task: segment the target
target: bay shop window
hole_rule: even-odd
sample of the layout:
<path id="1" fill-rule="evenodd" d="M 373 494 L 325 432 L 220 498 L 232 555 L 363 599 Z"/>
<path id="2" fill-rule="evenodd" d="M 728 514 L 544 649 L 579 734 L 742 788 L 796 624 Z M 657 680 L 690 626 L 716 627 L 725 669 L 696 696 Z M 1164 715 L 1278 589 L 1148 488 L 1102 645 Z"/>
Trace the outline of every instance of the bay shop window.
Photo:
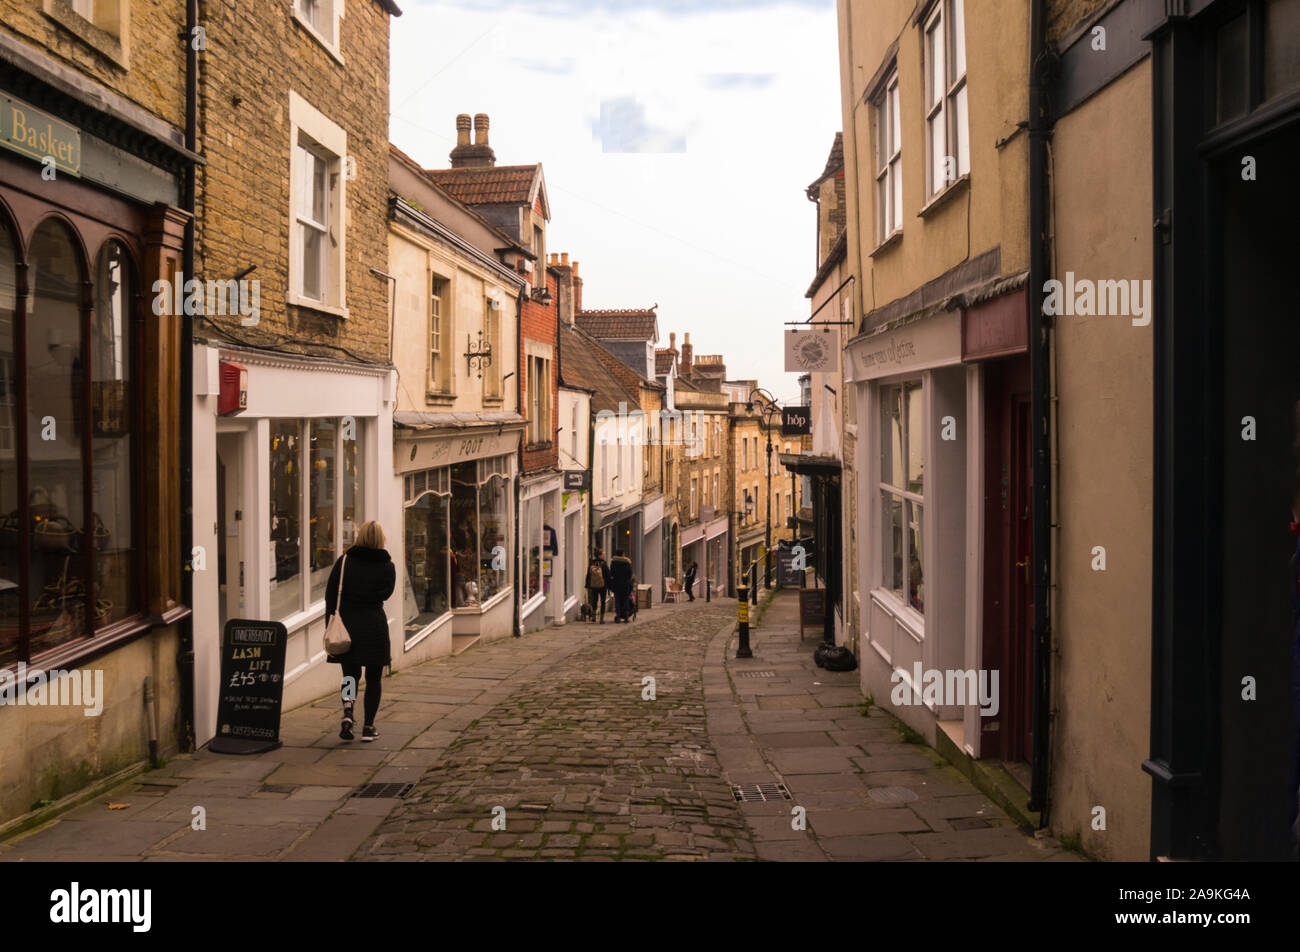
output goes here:
<path id="1" fill-rule="evenodd" d="M 126 245 L 109 237 L 86 260 L 82 237 L 60 219 L 46 218 L 32 231 L 23 256 L 13 233 L 0 212 L 0 667 L 28 660 L 57 647 L 84 641 L 116 624 L 143 617 L 142 576 L 139 524 L 142 501 L 137 499 L 140 407 L 135 336 L 140 316 L 137 265 Z M 26 265 L 26 295 L 20 295 L 20 269 Z"/>
<path id="2" fill-rule="evenodd" d="M 270 421 L 269 444 L 270 529 L 268 554 L 271 620 L 284 620 L 321 602 L 334 561 L 352 542 L 362 522 L 362 460 L 359 422 L 350 418 L 330 419 L 275 419 Z"/>
<path id="3" fill-rule="evenodd" d="M 881 507 L 881 587 L 918 613 L 924 615 L 925 603 L 923 533 L 925 505 L 924 486 L 924 412 L 922 383 L 918 380 L 880 386 L 881 434 L 879 500 Z"/>
<path id="4" fill-rule="evenodd" d="M 477 610 L 509 587 L 513 555 L 508 531 L 513 506 L 511 456 L 498 456 L 405 475 L 404 479 L 406 578 L 404 624 L 407 641 L 415 637 L 448 612 L 460 609 Z"/>

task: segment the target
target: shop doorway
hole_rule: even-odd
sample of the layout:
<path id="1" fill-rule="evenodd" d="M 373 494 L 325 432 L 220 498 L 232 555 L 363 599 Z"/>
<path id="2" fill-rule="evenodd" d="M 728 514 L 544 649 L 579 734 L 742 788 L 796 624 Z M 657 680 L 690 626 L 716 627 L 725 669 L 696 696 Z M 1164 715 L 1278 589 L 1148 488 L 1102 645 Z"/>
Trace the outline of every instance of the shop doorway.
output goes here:
<path id="1" fill-rule="evenodd" d="M 1030 384 L 1027 358 L 1019 357 L 985 364 L 985 503 L 983 650 L 981 667 L 1000 672 L 1001 697 L 997 717 L 981 718 L 981 756 L 1016 762 L 1028 761 L 1032 752 L 1033 620 L 1032 555 L 1032 477 Z"/>
<path id="2" fill-rule="evenodd" d="M 244 437 L 242 433 L 222 433 L 217 435 L 217 538 L 218 542 L 217 565 L 219 590 L 218 602 L 220 631 L 224 631 L 225 623 L 231 618 L 246 618 L 245 536 L 248 510 L 243 501 L 243 447 Z"/>

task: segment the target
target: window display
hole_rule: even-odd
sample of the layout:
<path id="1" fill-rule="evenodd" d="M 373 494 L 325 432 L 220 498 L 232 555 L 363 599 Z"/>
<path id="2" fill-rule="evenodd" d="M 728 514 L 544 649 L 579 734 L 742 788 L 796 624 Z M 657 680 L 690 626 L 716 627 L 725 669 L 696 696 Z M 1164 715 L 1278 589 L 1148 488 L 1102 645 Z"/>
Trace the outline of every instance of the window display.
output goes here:
<path id="1" fill-rule="evenodd" d="M 311 420 L 310 425 L 310 517 L 311 601 L 323 599 L 327 582 L 336 556 L 335 543 L 335 510 L 337 474 L 335 455 L 338 428 L 334 420 Z"/>
<path id="2" fill-rule="evenodd" d="M 448 610 L 478 608 L 510 585 L 509 525 L 512 503 L 509 457 L 499 457 L 406 475 L 405 484 L 406 509 L 404 518 L 407 582 L 405 621 L 407 638 L 415 637 Z"/>
<path id="3" fill-rule="evenodd" d="M 281 620 L 302 609 L 301 524 L 302 515 L 303 477 L 301 465 L 302 447 L 302 422 L 297 420 L 271 420 L 270 425 L 270 542 L 273 558 L 270 591 L 272 620 Z"/>
<path id="4" fill-rule="evenodd" d="M 923 390 L 919 380 L 880 387 L 881 439 L 881 586 L 917 612 L 924 613 L 923 523 L 924 501 L 924 439 Z"/>

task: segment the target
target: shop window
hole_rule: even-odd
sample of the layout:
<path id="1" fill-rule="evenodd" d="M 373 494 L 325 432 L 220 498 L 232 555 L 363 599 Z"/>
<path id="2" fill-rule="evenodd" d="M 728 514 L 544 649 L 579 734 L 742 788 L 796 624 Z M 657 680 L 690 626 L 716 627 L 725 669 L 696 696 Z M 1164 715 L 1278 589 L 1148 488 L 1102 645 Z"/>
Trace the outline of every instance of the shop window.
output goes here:
<path id="1" fill-rule="evenodd" d="M 923 26 L 923 51 L 926 121 L 928 195 L 937 195 L 970 171 L 963 0 L 938 0 Z"/>
<path id="2" fill-rule="evenodd" d="M 881 439 L 881 465 L 880 470 L 882 586 L 915 611 L 924 614 L 924 559 L 923 544 L 924 508 L 924 441 L 923 390 L 919 380 L 880 387 Z"/>
<path id="3" fill-rule="evenodd" d="M 282 621 L 322 601 L 333 563 L 353 539 L 362 519 L 361 506 L 363 483 L 358 422 L 352 418 L 336 419 L 276 419 L 269 422 L 268 448 L 270 503 L 267 557 L 272 620 Z"/>
<path id="4" fill-rule="evenodd" d="M 874 103 L 876 122 L 876 243 L 881 243 L 902 228 L 901 131 L 899 108 L 899 82 L 896 66 L 883 85 L 881 93 Z"/>
<path id="5" fill-rule="evenodd" d="M 134 401 L 130 331 L 132 298 L 131 269 L 125 247 L 115 241 L 108 241 L 99 254 L 95 283 L 95 303 L 91 321 L 91 390 L 93 479 L 92 484 L 92 516 L 97 585 L 95 608 L 95 628 L 121 620 L 136 611 L 135 535 L 132 500 L 133 452 L 130 417 Z"/>
<path id="6" fill-rule="evenodd" d="M 513 498 L 509 476 L 508 458 L 499 457 L 493 460 L 479 461 L 480 481 L 478 493 L 480 528 L 479 575 L 478 583 L 481 598 L 485 602 L 509 587 L 510 542 L 509 528 Z"/>
<path id="7" fill-rule="evenodd" d="M 450 485 L 448 479 L 445 484 L 433 485 L 415 503 L 404 510 L 405 553 L 408 582 L 405 629 L 408 638 L 420 632 L 432 622 L 452 609 L 454 553 L 449 542 Z M 456 582 L 463 587 L 463 580 L 457 572 Z M 440 470 L 442 476 L 449 476 L 449 470 Z"/>
<path id="8" fill-rule="evenodd" d="M 538 497 L 524 502 L 521 522 L 523 534 L 524 572 L 522 599 L 525 601 L 542 592 L 542 554 L 543 538 L 542 499 Z"/>
<path id="9" fill-rule="evenodd" d="M 270 551 L 272 558 L 270 587 L 272 620 L 281 620 L 303 609 L 301 549 L 301 529 L 303 490 L 302 441 L 302 420 L 273 420 L 270 424 Z"/>
<path id="10" fill-rule="evenodd" d="M 137 288 L 128 248 L 114 239 L 103 244 L 88 273 L 76 236 L 64 222 L 48 218 L 36 228 L 29 242 L 27 299 L 20 303 L 17 293 L 18 255 L 13 233 L 0 220 L 0 665 L 31 660 L 42 652 L 87 638 L 96 631 L 138 615 L 142 605 L 134 496 L 137 445 L 134 382 L 133 307 Z M 18 364 L 19 343 L 25 343 L 26 368 Z"/>

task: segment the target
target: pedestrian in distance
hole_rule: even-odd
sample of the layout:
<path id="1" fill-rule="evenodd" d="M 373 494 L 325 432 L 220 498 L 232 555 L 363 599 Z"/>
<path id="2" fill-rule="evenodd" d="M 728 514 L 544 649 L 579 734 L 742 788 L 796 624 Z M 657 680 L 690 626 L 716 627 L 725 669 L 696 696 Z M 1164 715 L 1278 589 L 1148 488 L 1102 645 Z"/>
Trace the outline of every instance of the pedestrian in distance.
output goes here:
<path id="1" fill-rule="evenodd" d="M 587 582 L 588 598 L 593 620 L 595 620 L 597 603 L 599 600 L 599 624 L 603 624 L 603 617 L 605 613 L 609 582 L 609 567 L 605 560 L 603 551 L 597 547 L 589 561 Z"/>
<path id="2" fill-rule="evenodd" d="M 633 567 L 630 559 L 625 556 L 623 550 L 618 549 L 609 566 L 610 587 L 615 597 L 615 622 L 628 622 L 632 612 L 629 596 L 633 593 Z"/>
<path id="3" fill-rule="evenodd" d="M 693 589 L 695 584 L 698 572 L 698 563 L 693 560 L 685 576 L 685 581 L 684 586 L 688 596 L 688 600 L 692 602 L 695 600 Z"/>
<path id="4" fill-rule="evenodd" d="M 347 742 L 353 740 L 354 706 L 364 670 L 365 681 L 363 742 L 373 742 L 378 736 L 374 721 L 380 704 L 383 670 L 391 665 L 391 649 L 385 603 L 395 590 L 396 568 L 385 548 L 386 540 L 381 525 L 369 520 L 360 527 L 353 545 L 334 563 L 325 592 L 326 626 L 337 610 L 352 642 L 347 653 L 329 657 L 328 662 L 342 665 L 343 716 L 339 737 Z M 340 575 L 343 579 L 340 593 Z"/>

